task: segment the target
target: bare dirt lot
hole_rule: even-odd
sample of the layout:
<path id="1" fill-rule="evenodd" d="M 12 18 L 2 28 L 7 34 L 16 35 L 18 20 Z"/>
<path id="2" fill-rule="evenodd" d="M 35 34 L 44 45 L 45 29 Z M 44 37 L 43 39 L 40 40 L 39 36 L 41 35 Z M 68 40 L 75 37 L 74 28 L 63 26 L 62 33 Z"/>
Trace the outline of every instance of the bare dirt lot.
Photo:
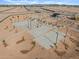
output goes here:
<path id="1" fill-rule="evenodd" d="M 79 59 L 79 19 L 77 20 L 76 21 L 75 15 L 79 14 L 79 9 L 78 7 L 74 7 L 60 6 L 41 6 L 43 7 L 37 6 L 39 7 L 35 6 L 20 6 L 16 7 L 12 6 L 13 7 L 0 7 L 0 59 Z M 32 19 L 32 20 L 36 18 L 40 23 L 41 24 L 45 24 L 51 26 L 55 26 L 59 29 L 57 30 L 66 34 L 65 35 L 63 39 L 58 42 L 54 43 L 54 46 L 50 46 L 52 47 L 48 49 L 46 49 L 36 42 L 37 41 L 33 40 L 38 38 L 35 38 L 32 34 L 27 31 L 23 29 L 18 28 L 14 26 L 13 25 L 14 22 L 19 22 L 26 21 Z M 53 38 L 52 39 L 53 41 Z"/>

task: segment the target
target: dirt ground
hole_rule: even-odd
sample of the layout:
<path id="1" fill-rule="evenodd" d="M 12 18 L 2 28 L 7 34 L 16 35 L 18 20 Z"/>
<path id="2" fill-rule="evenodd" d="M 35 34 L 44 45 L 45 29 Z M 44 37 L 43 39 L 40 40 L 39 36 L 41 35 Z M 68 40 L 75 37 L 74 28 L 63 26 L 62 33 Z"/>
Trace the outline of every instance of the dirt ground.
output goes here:
<path id="1" fill-rule="evenodd" d="M 79 26 L 79 21 L 76 21 L 72 20 L 68 19 L 65 14 L 70 14 L 79 13 L 79 8 L 75 7 L 71 7 L 53 6 L 49 7 L 51 6 L 45 6 L 41 7 L 0 7 L 0 59 L 79 59 L 79 32 L 76 31 L 71 28 L 75 28 L 74 26 L 78 24 Z M 64 21 L 68 21 L 69 23 L 69 20 L 72 22 L 76 23 L 75 24 L 65 27 L 64 26 L 68 25 L 66 24 L 62 26 L 64 27 L 58 30 L 65 33 L 66 33 L 67 28 L 68 29 L 67 33 L 68 32 L 64 39 L 65 39 L 65 43 L 62 39 L 59 43 L 58 42 L 56 47 L 49 48 L 51 49 L 46 49 L 40 46 L 37 42 L 33 41 L 33 39 L 36 39 L 29 33 L 27 33 L 29 32 L 22 29 L 16 28 L 16 27 L 12 25 L 12 23 L 18 21 L 22 21 L 27 20 L 32 18 L 37 18 L 42 20 L 43 21 L 49 22 L 49 24 L 52 23 L 50 24 L 57 25 L 62 25 Z M 55 12 L 60 13 L 60 14 L 64 14 L 65 15 L 60 18 L 57 18 L 60 20 L 55 20 L 55 18 L 53 18 L 49 15 L 53 15 L 51 14 Z M 49 9 L 54 11 L 53 12 L 49 11 L 48 11 L 44 9 L 43 8 Z"/>

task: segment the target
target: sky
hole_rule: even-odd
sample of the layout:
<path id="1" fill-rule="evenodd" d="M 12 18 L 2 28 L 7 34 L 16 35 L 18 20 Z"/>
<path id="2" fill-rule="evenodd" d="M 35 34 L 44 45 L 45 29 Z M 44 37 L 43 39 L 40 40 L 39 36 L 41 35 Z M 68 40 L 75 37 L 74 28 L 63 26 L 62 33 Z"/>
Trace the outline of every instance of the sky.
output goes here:
<path id="1" fill-rule="evenodd" d="M 0 0 L 0 4 L 21 4 L 19 5 L 24 4 L 26 5 L 31 4 L 61 4 L 74 5 L 79 5 L 79 0 Z"/>

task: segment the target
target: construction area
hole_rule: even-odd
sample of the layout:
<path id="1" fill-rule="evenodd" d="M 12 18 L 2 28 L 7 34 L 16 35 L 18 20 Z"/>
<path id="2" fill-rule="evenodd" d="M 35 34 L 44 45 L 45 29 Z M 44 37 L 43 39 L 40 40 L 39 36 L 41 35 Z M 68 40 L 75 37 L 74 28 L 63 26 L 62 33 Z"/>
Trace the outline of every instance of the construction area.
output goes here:
<path id="1" fill-rule="evenodd" d="M 53 6 L 48 5 L 34 6 L 26 6 L 22 5 L 24 6 L 0 6 L 0 59 L 79 59 L 79 8 L 77 7 L 60 6 L 55 6 L 51 5 Z"/>

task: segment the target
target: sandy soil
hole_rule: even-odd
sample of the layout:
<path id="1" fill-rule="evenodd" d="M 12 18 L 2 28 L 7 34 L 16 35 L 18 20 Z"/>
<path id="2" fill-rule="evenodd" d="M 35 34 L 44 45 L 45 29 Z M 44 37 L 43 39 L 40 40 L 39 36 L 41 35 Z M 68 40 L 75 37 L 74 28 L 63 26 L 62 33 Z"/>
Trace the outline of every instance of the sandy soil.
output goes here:
<path id="1" fill-rule="evenodd" d="M 35 39 L 31 34 L 26 31 L 25 31 L 22 29 L 15 28 L 12 24 L 13 22 L 20 21 L 28 20 L 30 18 L 38 18 L 42 20 L 46 20 L 44 21 L 54 24 L 55 26 L 57 22 L 59 24 L 61 23 L 68 20 L 67 18 L 63 19 L 65 17 L 62 17 L 60 21 L 56 22 L 58 21 L 53 19 L 55 18 L 51 18 L 50 15 L 53 13 L 40 9 L 40 7 L 29 7 L 30 10 L 29 11 L 25 9 L 27 8 L 21 7 L 0 7 L 0 11 L 4 11 L 2 12 L 0 12 L 0 22 L 1 20 L 0 25 L 0 59 L 79 59 L 79 46 L 76 46 L 77 42 L 79 44 L 78 40 L 79 38 L 79 32 L 75 32 L 68 26 L 69 28 L 67 36 L 63 39 L 65 39 L 65 43 L 61 40 L 58 44 L 57 42 L 57 47 L 54 47 L 50 49 L 46 49 L 40 46 L 37 42 L 33 41 L 33 39 Z M 50 7 L 46 6 L 42 8 L 44 8 L 51 9 L 49 10 L 54 10 L 58 12 L 59 11 L 66 13 L 66 12 L 69 13 L 69 12 L 72 13 L 79 13 L 79 8 L 71 7 L 70 8 L 66 7 Z M 63 27 L 64 28 L 60 29 L 60 31 L 66 33 L 66 29 L 68 29 Z M 35 13 L 36 10 L 40 11 L 39 10 L 39 8 L 41 13 Z M 75 21 L 74 21 L 75 23 L 77 22 Z M 71 35 L 72 34 L 74 35 Z"/>

